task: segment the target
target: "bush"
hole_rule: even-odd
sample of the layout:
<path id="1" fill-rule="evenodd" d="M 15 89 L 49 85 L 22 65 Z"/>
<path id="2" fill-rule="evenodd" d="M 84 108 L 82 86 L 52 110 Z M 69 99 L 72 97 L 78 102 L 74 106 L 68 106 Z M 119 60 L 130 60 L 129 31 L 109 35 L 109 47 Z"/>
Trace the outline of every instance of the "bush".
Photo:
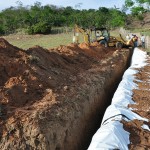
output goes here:
<path id="1" fill-rule="evenodd" d="M 31 26 L 32 27 L 28 27 L 26 31 L 28 34 L 34 34 L 33 27 Z"/>
<path id="2" fill-rule="evenodd" d="M 138 15 L 137 18 L 137 19 L 141 21 L 145 18 L 141 15 Z"/>
<path id="3" fill-rule="evenodd" d="M 49 23 L 44 22 L 40 22 L 36 24 L 31 26 L 32 27 L 29 27 L 27 32 L 29 33 L 27 34 L 47 34 L 51 33 L 51 25 L 47 24 Z"/>
<path id="4" fill-rule="evenodd" d="M 6 34 L 5 33 L 3 26 L 0 26 L 0 35 Z"/>

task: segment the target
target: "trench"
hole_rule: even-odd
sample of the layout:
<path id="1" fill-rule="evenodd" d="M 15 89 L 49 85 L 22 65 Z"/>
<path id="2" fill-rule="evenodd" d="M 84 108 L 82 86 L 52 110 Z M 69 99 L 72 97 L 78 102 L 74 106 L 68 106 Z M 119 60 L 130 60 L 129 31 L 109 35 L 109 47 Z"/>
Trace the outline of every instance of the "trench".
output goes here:
<path id="1" fill-rule="evenodd" d="M 133 53 L 133 49 L 129 48 L 131 49 L 124 49 L 120 52 L 122 56 L 120 61 L 118 62 L 120 63 L 116 62 L 116 66 L 112 70 L 105 74 L 103 82 L 102 83 L 101 76 L 99 73 L 95 74 L 99 76 L 97 85 L 93 87 L 89 85 L 90 86 L 86 86 L 86 90 L 83 86 L 82 89 L 87 91 L 86 100 L 84 96 L 79 100 L 78 100 L 76 104 L 77 108 L 71 109 L 70 108 L 70 112 L 66 114 L 67 115 L 62 117 L 67 118 L 65 124 L 61 124 L 56 122 L 52 125 L 48 123 L 43 125 L 49 128 L 50 128 L 50 132 L 45 132 L 46 142 L 46 147 L 43 149 L 50 150 L 87 150 L 90 144 L 92 137 L 98 129 L 99 128 L 104 114 L 106 109 L 110 104 L 114 93 L 117 89 L 118 85 L 122 79 L 122 76 L 128 67 L 129 67 L 131 59 Z M 89 79 L 94 82 L 94 75 Z M 41 126 L 41 130 L 42 128 L 44 126 Z"/>
<path id="2" fill-rule="evenodd" d="M 94 92 L 93 95 L 93 103 L 90 104 L 90 106 L 86 106 L 89 104 L 85 104 L 85 114 L 87 114 L 87 116 L 85 115 L 79 122 L 83 122 L 82 123 L 83 129 L 82 126 L 80 132 L 83 132 L 79 134 L 80 136 L 76 142 L 76 144 L 70 149 L 75 150 L 87 150 L 88 146 L 89 147 L 91 140 L 93 136 L 96 132 L 100 126 L 102 119 L 106 109 L 111 103 L 112 98 L 119 84 L 122 79 L 122 76 L 126 70 L 130 65 L 131 60 L 133 52 L 133 49 L 130 48 L 129 51 L 130 52 L 126 54 L 126 59 L 124 63 L 125 64 L 120 67 L 115 69 L 111 75 L 111 79 L 110 77 L 105 77 L 107 78 L 107 82 L 104 85 L 103 89 L 97 89 L 95 94 Z M 80 123 L 79 124 L 79 125 L 77 128 L 80 126 Z M 65 149 L 68 149 L 66 146 Z M 93 107 L 92 109 L 90 108 Z"/>
<path id="3" fill-rule="evenodd" d="M 86 136 L 86 139 L 84 143 L 83 141 L 83 147 L 80 148 L 83 150 L 87 150 L 89 146 L 93 136 L 99 128 L 104 115 L 106 109 L 111 103 L 111 101 L 116 90 L 119 84 L 122 79 L 122 76 L 126 70 L 130 65 L 133 52 L 133 49 L 131 48 L 129 48 L 129 54 L 127 56 L 126 62 L 124 63 L 127 63 L 123 66 L 122 66 L 121 70 L 114 70 L 114 73 L 113 78 L 108 81 L 104 88 L 105 90 L 104 95 L 104 99 L 105 103 L 104 106 L 103 111 L 97 111 L 97 114 L 93 121 L 93 125 L 90 127 L 89 127 L 90 129 Z M 100 105 L 99 107 L 101 107 Z"/>

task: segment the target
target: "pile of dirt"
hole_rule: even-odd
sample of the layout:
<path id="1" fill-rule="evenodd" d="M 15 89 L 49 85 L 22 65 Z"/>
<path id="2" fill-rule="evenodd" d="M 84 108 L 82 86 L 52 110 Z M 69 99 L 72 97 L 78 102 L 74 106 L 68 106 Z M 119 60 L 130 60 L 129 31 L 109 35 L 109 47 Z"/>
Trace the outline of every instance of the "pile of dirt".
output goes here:
<path id="1" fill-rule="evenodd" d="M 47 50 L 41 47 L 37 46 L 30 48 L 26 51 L 25 51 L 13 46 L 3 39 L 0 39 L 0 68 L 1 72 L 0 76 L 1 96 L 1 103 L 9 105 L 13 107 L 20 107 L 34 103 L 36 101 L 40 100 L 44 95 L 46 89 L 49 88 L 54 91 L 61 90 L 65 86 L 69 84 L 74 83 L 76 76 L 79 72 L 83 72 L 102 59 L 106 57 L 107 53 L 110 55 L 114 52 L 114 49 L 109 49 L 109 51 L 100 47 L 98 52 L 97 47 L 93 47 L 87 46 L 86 50 L 83 48 L 85 44 L 81 46 L 76 45 L 62 46 L 55 49 Z"/>
<path id="2" fill-rule="evenodd" d="M 105 101 L 97 101 L 99 100 L 98 96 L 100 91 L 104 93 L 106 89 L 102 89 L 104 84 L 111 90 L 109 82 L 113 83 L 117 82 L 113 78 L 115 75 L 117 81 L 121 73 L 122 73 L 126 66 L 129 55 L 129 50 L 118 51 L 114 48 L 106 48 L 102 47 L 96 43 L 92 45 L 87 45 L 84 43 L 79 45 L 75 44 L 71 44 L 67 46 L 63 46 L 53 49 L 44 49 L 38 46 L 32 47 L 25 51 L 13 46 L 1 37 L 0 42 L 0 107 L 0 149 L 64 149 L 68 146 L 75 149 L 82 145 L 79 145 L 81 133 L 84 129 L 87 134 L 87 122 L 90 117 L 94 117 L 98 108 L 97 103 L 101 103 L 102 107 L 101 109 L 103 112 Z M 95 104 L 95 109 L 89 107 Z M 88 112 L 94 112 L 92 116 Z M 77 137 L 76 133 L 80 134 L 78 138 Z M 86 109 L 88 113 L 83 112 Z M 93 99 L 92 103 L 89 101 Z M 72 136 L 74 136 L 74 141 L 72 137 Z"/>
<path id="3" fill-rule="evenodd" d="M 130 134 L 130 142 L 129 149 L 150 149 L 150 71 L 149 73 L 150 67 L 150 58 L 147 62 L 148 64 L 144 67 L 140 69 L 137 70 L 140 72 L 135 75 L 136 79 L 135 82 L 138 86 L 138 88 L 133 90 L 133 98 L 132 98 L 135 103 L 136 104 L 131 104 L 130 103 L 129 108 L 132 108 L 132 111 L 136 113 L 141 116 L 141 117 L 146 118 L 149 120 L 148 122 L 144 121 L 135 120 L 128 122 L 122 122 L 124 123 L 124 127 Z M 147 125 L 147 128 L 144 129 L 143 126 L 144 126 Z"/>

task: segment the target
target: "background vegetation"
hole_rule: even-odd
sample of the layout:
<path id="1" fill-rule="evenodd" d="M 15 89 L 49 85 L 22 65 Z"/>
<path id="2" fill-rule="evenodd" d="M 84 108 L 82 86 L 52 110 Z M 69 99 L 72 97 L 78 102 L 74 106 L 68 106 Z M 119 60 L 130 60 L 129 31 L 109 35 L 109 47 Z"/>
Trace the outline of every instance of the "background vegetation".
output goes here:
<path id="1" fill-rule="evenodd" d="M 128 15 L 126 13 L 127 11 L 131 11 L 131 16 L 136 17 L 142 20 L 142 14 L 149 10 L 150 2 L 150 0 L 125 0 L 125 5 L 121 8 L 123 9 L 119 9 L 115 7 L 113 8 L 109 8 L 101 7 L 97 10 L 93 9 L 86 10 L 74 9 L 70 6 L 66 7 L 59 7 L 52 5 L 48 5 L 42 6 L 40 2 L 36 2 L 33 6 L 24 6 L 23 7 L 22 2 L 18 1 L 18 6 L 16 7 L 11 7 L 4 10 L 0 12 L 0 33 L 1 35 L 6 34 L 15 33 L 21 30 L 29 34 L 45 34 L 54 33 L 54 29 L 61 27 L 66 28 L 73 27 L 75 23 L 82 27 L 86 28 L 91 26 L 102 27 L 104 26 L 108 28 L 124 27 L 127 23 L 127 19 Z"/>

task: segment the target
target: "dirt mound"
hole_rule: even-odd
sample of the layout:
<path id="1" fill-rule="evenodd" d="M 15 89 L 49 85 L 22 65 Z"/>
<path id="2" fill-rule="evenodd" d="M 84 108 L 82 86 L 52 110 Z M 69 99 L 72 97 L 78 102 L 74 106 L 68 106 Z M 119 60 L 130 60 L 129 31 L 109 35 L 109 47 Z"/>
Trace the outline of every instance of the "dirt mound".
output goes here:
<path id="1" fill-rule="evenodd" d="M 125 130 L 129 132 L 130 134 L 130 139 L 131 143 L 129 144 L 129 148 L 130 150 L 139 149 L 139 150 L 146 149 L 150 149 L 150 140 L 149 131 L 146 131 L 148 130 L 142 128 L 141 126 L 143 126 L 143 124 L 147 125 L 147 122 L 145 122 L 137 120 L 132 120 L 134 121 L 128 122 L 123 121 L 124 126 Z M 149 124 L 148 125 L 149 127 Z"/>
<path id="2" fill-rule="evenodd" d="M 119 68 L 115 65 L 120 61 L 119 65 L 126 66 L 125 62 L 129 53 L 126 51 L 115 51 L 115 48 L 105 48 L 96 44 L 90 45 L 80 44 L 82 45 L 72 44 L 65 46 L 61 46 L 57 48 L 48 50 L 38 46 L 32 47 L 25 51 L 13 46 L 3 39 L 0 39 L 0 92 L 0 141 L 1 139 L 0 149 L 42 149 L 49 149 L 50 147 L 53 149 L 59 149 L 63 143 L 62 139 L 66 140 L 69 145 L 70 142 L 72 147 L 76 145 L 75 141 L 71 141 L 70 130 L 72 130 L 75 125 L 75 120 L 84 116 L 82 112 L 85 100 L 89 99 L 88 94 L 90 88 L 95 89 L 95 87 L 103 85 L 106 77 L 110 80 L 113 75 L 112 70 Z M 73 130 L 73 136 L 80 132 L 80 130 L 85 129 L 85 127 L 82 128 L 80 122 L 77 123 L 80 124 L 80 129 L 78 133 L 77 130 Z"/>
<path id="3" fill-rule="evenodd" d="M 30 48 L 26 51 L 24 51 L 18 48 L 13 46 L 3 39 L 0 39 L 0 65 L 1 75 L 0 80 L 1 92 L 1 96 L 5 104 L 9 103 L 13 106 L 22 106 L 40 99 L 42 96 L 43 98 L 44 90 L 48 87 L 55 91 L 61 87 L 61 86 L 66 85 L 71 83 L 70 76 L 73 76 L 78 73 L 88 69 L 95 63 L 106 56 L 105 53 L 113 54 L 114 49 L 107 50 L 99 47 L 99 48 L 92 46 L 87 46 L 87 49 L 85 49 L 85 44 L 79 46 L 74 44 L 67 46 L 61 46 L 55 49 L 48 50 L 41 47 L 37 46 Z"/>

